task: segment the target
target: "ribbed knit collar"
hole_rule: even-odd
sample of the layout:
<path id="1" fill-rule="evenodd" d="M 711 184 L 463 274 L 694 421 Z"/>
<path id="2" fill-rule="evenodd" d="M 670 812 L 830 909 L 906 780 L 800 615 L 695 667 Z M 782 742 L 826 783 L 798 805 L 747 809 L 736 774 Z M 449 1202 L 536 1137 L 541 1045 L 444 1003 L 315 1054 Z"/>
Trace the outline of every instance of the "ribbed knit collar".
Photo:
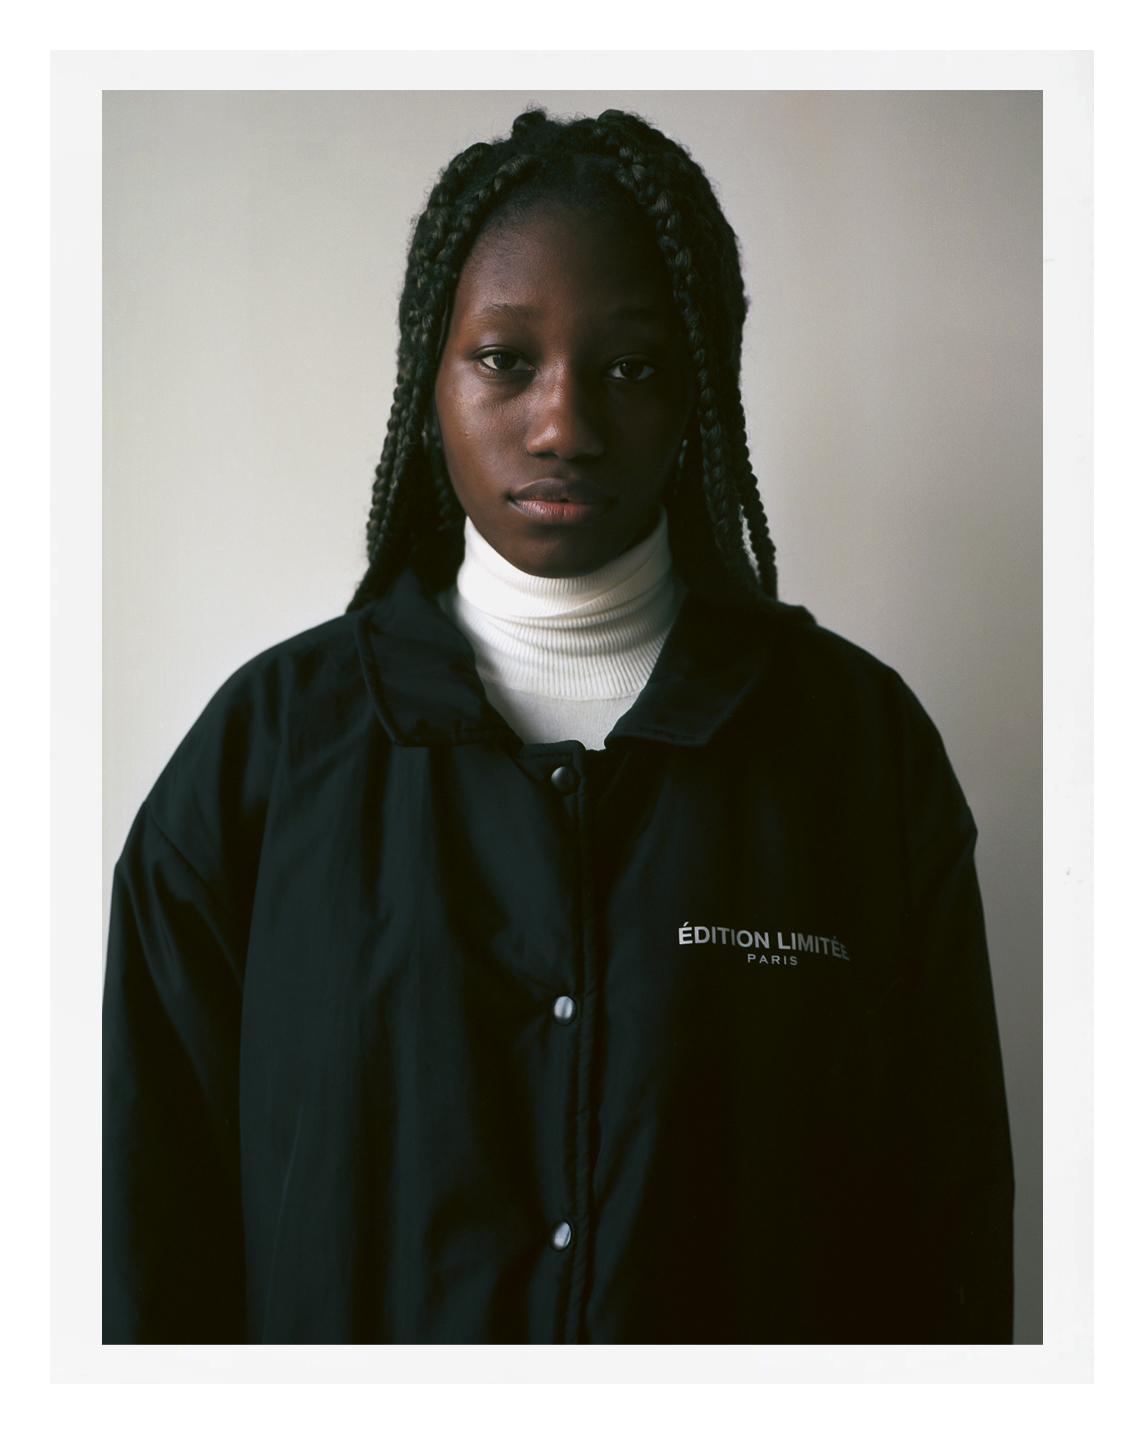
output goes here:
<path id="1" fill-rule="evenodd" d="M 656 528 L 647 539 L 595 572 L 576 578 L 543 578 L 523 573 L 498 554 L 467 521 L 465 527 L 465 555 L 454 590 L 441 596 L 441 606 L 471 641 L 481 675 L 511 689 L 579 701 L 635 695 L 643 688 L 681 604 L 685 589 L 672 572 L 666 516 L 661 510 Z"/>

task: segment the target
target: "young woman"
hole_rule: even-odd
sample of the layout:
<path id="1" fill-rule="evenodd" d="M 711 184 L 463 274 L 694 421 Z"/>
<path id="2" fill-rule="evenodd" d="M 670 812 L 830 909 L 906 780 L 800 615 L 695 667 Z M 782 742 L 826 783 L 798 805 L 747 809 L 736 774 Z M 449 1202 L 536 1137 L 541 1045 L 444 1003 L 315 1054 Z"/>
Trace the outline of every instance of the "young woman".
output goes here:
<path id="1" fill-rule="evenodd" d="M 564 123 L 526 112 L 506 140 L 465 150 L 444 171 L 415 230 L 401 304 L 398 382 L 368 527 L 368 569 L 346 615 L 255 658 L 219 691 L 147 798 L 118 865 L 105 1002 L 105 1341 L 308 1342 L 998 1342 L 1010 1339 L 1012 1178 L 1001 1067 L 972 851 L 975 827 L 933 727 L 896 674 L 777 599 L 774 554 L 747 451 L 738 377 L 745 302 L 735 239 L 701 170 L 681 148 L 631 114 Z"/>

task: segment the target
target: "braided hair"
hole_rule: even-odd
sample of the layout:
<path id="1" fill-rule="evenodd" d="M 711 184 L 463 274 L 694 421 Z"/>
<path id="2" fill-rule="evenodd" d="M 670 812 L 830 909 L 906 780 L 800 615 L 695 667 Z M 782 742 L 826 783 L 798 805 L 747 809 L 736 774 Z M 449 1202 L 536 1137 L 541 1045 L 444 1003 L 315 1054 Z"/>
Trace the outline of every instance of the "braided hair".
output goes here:
<path id="1" fill-rule="evenodd" d="M 545 196 L 603 211 L 621 211 L 649 229 L 665 262 L 689 352 L 695 399 L 678 476 L 663 495 L 675 565 L 688 586 L 716 600 L 762 604 L 776 596 L 775 552 L 750 462 L 739 382 L 745 303 L 737 241 L 702 170 L 684 149 L 637 116 L 611 109 L 594 119 L 554 120 L 537 108 L 518 115 L 506 140 L 469 146 L 443 170 L 413 231 L 400 305 L 397 380 L 367 526 L 368 569 L 350 604 L 350 611 L 385 593 L 416 550 L 438 586 L 449 586 L 462 556 L 464 515 L 449 480 L 434 419 L 433 396 L 437 368 L 462 267 L 481 231 Z"/>

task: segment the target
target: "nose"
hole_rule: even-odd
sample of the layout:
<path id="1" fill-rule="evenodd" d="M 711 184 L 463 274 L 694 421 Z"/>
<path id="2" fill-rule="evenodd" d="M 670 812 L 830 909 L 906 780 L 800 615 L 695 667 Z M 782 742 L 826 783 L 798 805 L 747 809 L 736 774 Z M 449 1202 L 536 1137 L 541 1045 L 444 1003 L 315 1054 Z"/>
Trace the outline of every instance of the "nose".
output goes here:
<path id="1" fill-rule="evenodd" d="M 569 368 L 562 367 L 544 375 L 538 375 L 531 386 L 532 403 L 525 449 L 532 456 L 549 456 L 568 461 L 579 458 L 602 456 L 605 448 L 601 415 L 589 382 Z"/>

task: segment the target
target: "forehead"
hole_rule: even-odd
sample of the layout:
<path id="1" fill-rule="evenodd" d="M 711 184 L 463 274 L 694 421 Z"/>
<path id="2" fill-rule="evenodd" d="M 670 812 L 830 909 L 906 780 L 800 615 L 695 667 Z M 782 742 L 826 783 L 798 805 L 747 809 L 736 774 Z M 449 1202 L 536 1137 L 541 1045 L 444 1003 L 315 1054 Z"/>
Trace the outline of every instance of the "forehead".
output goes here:
<path id="1" fill-rule="evenodd" d="M 646 226 L 625 215 L 568 205 L 556 200 L 542 200 L 522 211 L 495 217 L 481 232 L 461 272 L 454 305 L 460 311 L 545 298 L 566 306 L 626 305 L 657 310 L 674 318 L 675 306 L 664 260 Z"/>

